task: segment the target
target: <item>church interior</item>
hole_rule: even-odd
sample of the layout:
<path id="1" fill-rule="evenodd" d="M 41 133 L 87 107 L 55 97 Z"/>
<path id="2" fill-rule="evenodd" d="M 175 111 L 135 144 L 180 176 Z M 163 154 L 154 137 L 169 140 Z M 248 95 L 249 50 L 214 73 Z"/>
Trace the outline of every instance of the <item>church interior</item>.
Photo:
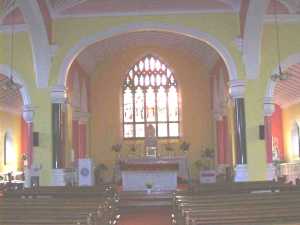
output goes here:
<path id="1" fill-rule="evenodd" d="M 298 224 L 300 203 L 300 99 L 300 0 L 109 0 L 0 0 L 0 225 L 43 225 L 66 224 L 107 225 L 133 225 L 142 223 L 146 225 L 259 224 Z"/>

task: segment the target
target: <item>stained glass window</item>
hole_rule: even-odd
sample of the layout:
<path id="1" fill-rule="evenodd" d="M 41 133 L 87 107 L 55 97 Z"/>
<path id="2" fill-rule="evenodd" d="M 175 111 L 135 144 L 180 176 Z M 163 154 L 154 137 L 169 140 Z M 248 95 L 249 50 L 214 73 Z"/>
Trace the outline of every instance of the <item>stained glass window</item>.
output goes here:
<path id="1" fill-rule="evenodd" d="M 150 55 L 148 55 L 139 60 L 129 71 L 124 80 L 123 89 L 123 130 L 124 138 L 141 138 L 145 137 L 146 129 L 148 125 L 152 124 L 154 126 L 157 137 L 179 137 L 179 121 L 178 98 L 178 87 L 173 73 L 167 66 L 158 59 Z"/>

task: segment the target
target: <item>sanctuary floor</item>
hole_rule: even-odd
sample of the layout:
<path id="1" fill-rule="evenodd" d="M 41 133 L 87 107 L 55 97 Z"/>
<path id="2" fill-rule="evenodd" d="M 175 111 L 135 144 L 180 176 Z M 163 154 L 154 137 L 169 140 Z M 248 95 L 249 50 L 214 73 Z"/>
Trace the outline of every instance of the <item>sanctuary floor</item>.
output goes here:
<path id="1" fill-rule="evenodd" d="M 120 218 L 119 225 L 171 225 L 171 207 L 129 207 L 125 209 L 122 209 Z"/>

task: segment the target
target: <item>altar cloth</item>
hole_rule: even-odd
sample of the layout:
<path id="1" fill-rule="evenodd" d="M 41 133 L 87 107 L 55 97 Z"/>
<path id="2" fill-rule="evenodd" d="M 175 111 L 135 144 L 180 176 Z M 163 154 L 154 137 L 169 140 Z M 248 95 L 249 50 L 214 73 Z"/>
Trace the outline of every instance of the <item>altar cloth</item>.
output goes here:
<path id="1" fill-rule="evenodd" d="M 176 190 L 177 186 L 177 176 L 178 164 L 174 163 L 158 162 L 153 163 L 130 163 L 126 164 L 126 163 L 121 164 L 121 168 L 122 180 L 123 191 L 141 191 L 147 189 L 146 185 L 151 184 L 153 190 L 161 191 L 170 190 Z"/>

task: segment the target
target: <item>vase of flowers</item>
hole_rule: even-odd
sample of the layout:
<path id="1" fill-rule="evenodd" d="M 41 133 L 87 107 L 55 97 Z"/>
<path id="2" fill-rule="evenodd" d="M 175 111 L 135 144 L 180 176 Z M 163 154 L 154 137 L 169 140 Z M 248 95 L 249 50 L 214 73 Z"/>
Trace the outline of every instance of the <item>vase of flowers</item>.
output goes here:
<path id="1" fill-rule="evenodd" d="M 145 185 L 147 193 L 147 194 L 151 194 L 153 186 L 153 183 L 151 182 L 146 182 Z"/>
<path id="2" fill-rule="evenodd" d="M 180 144 L 180 148 L 184 155 L 188 152 L 190 145 L 191 144 L 185 141 L 184 141 Z"/>
<path id="3" fill-rule="evenodd" d="M 111 146 L 113 147 L 111 148 L 113 152 L 114 151 L 116 154 L 116 159 L 119 159 L 120 157 L 120 153 L 122 146 L 123 145 L 119 143 Z"/>
<path id="4" fill-rule="evenodd" d="M 214 149 L 206 147 L 202 152 L 201 157 L 200 159 L 195 162 L 195 166 L 199 169 L 200 173 L 200 183 L 215 183 L 216 181 L 216 172 L 214 168 Z"/>

